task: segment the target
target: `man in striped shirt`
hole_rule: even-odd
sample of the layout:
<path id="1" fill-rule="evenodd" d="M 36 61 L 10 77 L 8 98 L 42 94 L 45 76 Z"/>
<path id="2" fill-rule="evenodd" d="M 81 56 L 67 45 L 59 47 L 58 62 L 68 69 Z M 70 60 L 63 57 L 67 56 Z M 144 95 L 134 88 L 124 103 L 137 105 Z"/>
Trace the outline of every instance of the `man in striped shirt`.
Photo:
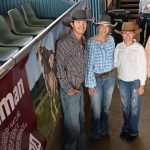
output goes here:
<path id="1" fill-rule="evenodd" d="M 83 35 L 86 30 L 87 24 L 86 20 L 87 22 L 86 12 L 83 10 L 77 10 L 72 13 L 71 20 L 66 24 L 66 22 L 65 21 L 65 25 L 68 25 L 68 23 L 71 28 L 71 32 L 58 41 L 57 46 L 56 56 L 57 66 L 57 76 L 60 86 L 60 91 L 61 101 L 64 118 L 64 122 L 66 134 L 67 135 L 65 145 L 65 150 L 75 150 L 77 149 L 81 150 L 85 149 L 84 126 L 84 110 L 83 93 L 82 84 L 84 81 L 84 71 L 86 59 L 86 53 L 87 55 L 85 39 Z"/>

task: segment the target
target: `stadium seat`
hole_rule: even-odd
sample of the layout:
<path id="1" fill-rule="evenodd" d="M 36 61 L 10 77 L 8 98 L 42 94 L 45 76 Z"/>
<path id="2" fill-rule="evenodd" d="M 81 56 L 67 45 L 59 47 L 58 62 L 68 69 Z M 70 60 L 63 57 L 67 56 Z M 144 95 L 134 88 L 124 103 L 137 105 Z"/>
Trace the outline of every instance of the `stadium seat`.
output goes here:
<path id="1" fill-rule="evenodd" d="M 2 18 L 4 17 L 0 15 L 0 46 L 8 46 L 13 47 L 11 46 L 17 47 L 21 47 L 25 46 L 28 42 L 32 40 L 32 36 L 26 36 L 16 35 L 11 32 L 4 18 Z"/>
<path id="2" fill-rule="evenodd" d="M 46 27 L 47 26 L 51 23 L 52 23 L 53 20 L 51 19 L 42 19 L 37 17 L 34 12 L 30 4 L 28 3 L 23 4 L 21 5 L 24 15 L 26 23 L 31 26 L 42 26 Z"/>
<path id="3" fill-rule="evenodd" d="M 1 47 L 0 45 L 0 62 L 5 62 L 11 58 L 14 54 L 18 52 L 19 48 L 15 47 Z"/>
<path id="4" fill-rule="evenodd" d="M 16 9 L 12 9 L 8 11 L 8 14 L 10 18 L 12 25 L 13 32 L 20 35 L 30 35 L 35 36 L 41 32 L 44 28 L 45 27 L 33 27 L 26 25 L 22 16 L 19 11 L 15 8 Z"/>

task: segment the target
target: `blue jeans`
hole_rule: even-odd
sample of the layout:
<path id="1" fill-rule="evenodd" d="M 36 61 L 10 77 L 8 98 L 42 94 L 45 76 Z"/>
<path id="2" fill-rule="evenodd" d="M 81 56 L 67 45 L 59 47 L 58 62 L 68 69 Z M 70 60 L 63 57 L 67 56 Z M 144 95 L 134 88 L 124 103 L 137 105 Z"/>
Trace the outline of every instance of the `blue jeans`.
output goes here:
<path id="1" fill-rule="evenodd" d="M 147 41 L 150 34 L 150 14 L 148 14 L 140 13 L 140 28 L 142 28 L 142 30 L 140 34 L 140 43 L 142 44 L 146 44 Z M 144 43 L 144 39 L 145 25 L 147 24 L 146 36 L 145 41 Z"/>
<path id="2" fill-rule="evenodd" d="M 106 135 L 108 134 L 109 126 L 109 112 L 112 96 L 114 89 L 115 83 L 115 79 L 114 74 L 111 74 L 111 75 L 103 79 L 99 78 L 96 77 L 96 83 L 97 83 L 96 87 L 96 91 L 91 97 L 91 104 L 92 114 L 91 131 L 91 136 L 94 138 L 96 138 L 101 135 Z"/>
<path id="3" fill-rule="evenodd" d="M 77 148 L 80 150 L 84 150 L 85 148 L 85 141 L 84 124 L 85 120 L 84 111 L 84 103 L 83 98 L 84 100 L 83 93 L 83 89 L 82 89 L 74 96 L 70 96 L 65 93 L 63 89 L 60 89 L 60 93 L 61 99 L 62 109 L 64 117 L 64 123 L 66 134 L 65 148 L 63 149 L 68 150 L 76 150 Z"/>
<path id="4" fill-rule="evenodd" d="M 139 80 L 135 80 L 130 82 L 126 82 L 122 80 L 118 79 L 118 83 L 121 99 L 122 104 L 123 114 L 124 123 L 122 128 L 122 132 L 125 132 L 132 136 L 137 136 L 138 134 L 138 126 L 140 114 L 141 100 L 141 96 L 138 96 L 137 93 L 137 89 L 138 89 L 140 85 L 140 81 Z"/>

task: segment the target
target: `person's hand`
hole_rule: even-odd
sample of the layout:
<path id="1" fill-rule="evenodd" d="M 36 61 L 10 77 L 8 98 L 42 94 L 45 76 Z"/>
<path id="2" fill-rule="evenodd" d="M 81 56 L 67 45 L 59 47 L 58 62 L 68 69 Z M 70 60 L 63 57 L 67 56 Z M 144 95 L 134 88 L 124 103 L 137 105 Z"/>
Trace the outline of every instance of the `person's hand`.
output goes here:
<path id="1" fill-rule="evenodd" d="M 139 95 L 143 95 L 144 93 L 144 85 L 142 85 L 138 88 L 137 93 Z"/>
<path id="2" fill-rule="evenodd" d="M 96 91 L 96 89 L 94 88 L 88 88 L 88 92 L 91 97 Z"/>
<path id="3" fill-rule="evenodd" d="M 68 94 L 69 96 L 73 96 L 77 94 L 79 91 L 73 88 L 73 89 L 70 90 Z"/>

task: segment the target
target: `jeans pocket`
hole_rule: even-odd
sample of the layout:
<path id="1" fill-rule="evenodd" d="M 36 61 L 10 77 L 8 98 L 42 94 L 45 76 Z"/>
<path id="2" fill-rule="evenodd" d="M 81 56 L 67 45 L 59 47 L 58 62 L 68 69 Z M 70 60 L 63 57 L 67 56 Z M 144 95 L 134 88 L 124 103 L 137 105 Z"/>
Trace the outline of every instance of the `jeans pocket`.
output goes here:
<path id="1" fill-rule="evenodd" d="M 132 82 L 132 89 L 137 90 L 139 88 L 140 84 L 140 80 L 138 79 L 133 81 Z"/>

